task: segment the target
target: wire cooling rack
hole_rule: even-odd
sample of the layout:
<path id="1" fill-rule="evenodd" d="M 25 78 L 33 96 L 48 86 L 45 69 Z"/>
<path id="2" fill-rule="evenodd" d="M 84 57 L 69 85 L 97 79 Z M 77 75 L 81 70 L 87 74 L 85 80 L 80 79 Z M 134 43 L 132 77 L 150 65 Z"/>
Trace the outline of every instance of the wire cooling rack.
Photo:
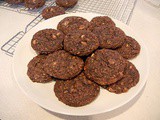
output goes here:
<path id="1" fill-rule="evenodd" d="M 66 10 L 67 13 L 76 12 L 87 12 L 98 13 L 113 17 L 114 18 L 123 22 L 123 23 L 128 24 L 130 20 L 131 16 L 137 0 L 79 0 L 78 4 L 73 8 L 70 8 Z M 0 2 L 0 8 L 3 8 L 17 12 L 29 15 L 39 15 L 27 25 L 24 31 L 25 32 L 21 31 L 14 36 L 1 47 L 1 50 L 7 53 L 7 55 L 13 56 L 16 46 L 25 34 L 26 33 L 40 22 L 44 20 L 40 14 L 44 7 L 49 6 L 53 6 L 55 5 L 54 0 L 48 0 L 48 2 L 46 2 L 46 4 L 43 8 L 35 10 L 29 10 L 23 7 L 19 7 L 19 6 L 16 7 L 3 2 Z"/>
<path id="2" fill-rule="evenodd" d="M 54 1 L 56 0 L 46 0 L 45 5 L 43 7 L 36 9 L 29 9 L 25 7 L 23 3 L 21 4 L 15 5 L 9 4 L 3 1 L 0 1 L 0 8 L 5 9 L 12 11 L 17 12 L 21 14 L 25 14 L 33 16 L 35 16 L 39 15 L 44 8 L 48 6 L 50 6 L 56 3 Z"/>
<path id="3" fill-rule="evenodd" d="M 110 16 L 123 22 L 127 24 L 129 21 L 131 13 L 132 14 L 134 7 L 136 3 L 136 0 L 79 0 L 79 4 L 73 8 L 69 9 L 68 8 L 68 12 L 89 12 L 98 13 Z"/>

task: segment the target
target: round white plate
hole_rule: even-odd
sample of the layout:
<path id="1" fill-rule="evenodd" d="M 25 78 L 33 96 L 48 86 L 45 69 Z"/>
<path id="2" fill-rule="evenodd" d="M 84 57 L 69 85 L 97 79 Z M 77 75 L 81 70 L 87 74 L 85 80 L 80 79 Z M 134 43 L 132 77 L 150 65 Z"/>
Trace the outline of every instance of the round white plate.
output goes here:
<path id="1" fill-rule="evenodd" d="M 102 16 L 102 15 L 90 13 L 74 13 L 70 14 L 67 14 L 55 17 L 47 20 L 39 24 L 27 33 L 20 42 L 18 46 L 17 47 L 13 62 L 13 70 L 14 76 L 18 84 L 25 94 L 29 97 L 36 103 L 44 108 L 54 112 L 70 115 L 76 115 L 81 116 L 97 114 L 111 111 L 122 106 L 127 103 L 131 100 L 140 92 L 144 85 L 145 85 L 149 68 L 147 51 L 145 47 L 143 38 L 139 38 L 134 34 L 138 31 L 133 31 L 126 25 L 118 21 L 113 19 L 117 26 L 121 28 L 121 29 L 125 31 L 126 35 L 132 36 L 134 38 L 140 43 L 141 47 L 141 51 L 139 55 L 134 59 L 130 61 L 135 64 L 140 73 L 140 80 L 138 84 L 126 93 L 121 94 L 117 95 L 118 94 L 111 93 L 106 90 L 102 89 L 100 90 L 100 94 L 95 101 L 94 101 L 88 105 L 81 107 L 71 107 L 66 105 L 59 101 L 58 100 L 53 91 L 53 89 L 55 82 L 48 83 L 44 84 L 38 83 L 33 83 L 28 77 L 26 73 L 27 73 L 27 65 L 30 60 L 36 55 L 35 51 L 31 48 L 31 41 L 32 37 L 37 31 L 48 28 L 55 28 L 56 30 L 56 27 L 60 20 L 61 20 L 66 17 L 71 16 L 80 16 L 85 18 L 89 20 L 89 21 L 94 17 L 98 16 Z"/>

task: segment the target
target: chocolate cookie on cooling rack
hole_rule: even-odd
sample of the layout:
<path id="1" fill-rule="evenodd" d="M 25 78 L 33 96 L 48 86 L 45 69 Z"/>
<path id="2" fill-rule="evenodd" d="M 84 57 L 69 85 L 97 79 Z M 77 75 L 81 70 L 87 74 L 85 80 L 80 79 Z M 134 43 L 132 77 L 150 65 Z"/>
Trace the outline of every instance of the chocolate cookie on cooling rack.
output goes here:
<path id="1" fill-rule="evenodd" d="M 56 16 L 60 15 L 65 14 L 65 12 L 64 8 L 56 6 L 53 6 L 45 8 L 42 12 L 42 16 L 44 19 L 48 19 L 53 17 Z"/>
<path id="2" fill-rule="evenodd" d="M 4 1 L 10 4 L 19 4 L 24 2 L 24 0 L 6 0 Z"/>
<path id="3" fill-rule="evenodd" d="M 63 80 L 57 80 L 55 84 L 54 89 L 55 94 L 59 100 L 67 105 L 77 107 L 86 105 L 90 103 L 95 100 L 97 96 L 98 96 L 100 91 L 100 87 L 96 84 L 93 82 L 89 80 L 85 77 L 84 73 L 79 74 L 76 78 L 69 80 L 61 81 Z"/>
<path id="4" fill-rule="evenodd" d="M 67 8 L 75 6 L 77 4 L 78 0 L 56 0 L 56 4 L 61 7 Z"/>
<path id="5" fill-rule="evenodd" d="M 41 30 L 34 34 L 33 39 L 32 37 L 31 45 L 34 50 L 40 54 L 48 54 L 61 49 L 63 48 L 63 44 L 61 43 L 63 43 L 64 35 L 62 32 L 54 29 L 43 29 L 45 30 Z"/>
<path id="6" fill-rule="evenodd" d="M 45 0 L 24 0 L 25 2 L 25 7 L 29 8 L 30 9 L 40 8 L 41 7 L 45 4 Z"/>

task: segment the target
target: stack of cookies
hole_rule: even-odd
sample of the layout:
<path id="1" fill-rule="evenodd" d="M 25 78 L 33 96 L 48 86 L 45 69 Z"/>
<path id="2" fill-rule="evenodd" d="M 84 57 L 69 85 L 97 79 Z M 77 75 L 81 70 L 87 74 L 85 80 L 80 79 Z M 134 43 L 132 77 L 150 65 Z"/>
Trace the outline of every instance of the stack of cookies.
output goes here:
<path id="1" fill-rule="evenodd" d="M 109 91 L 110 92 L 118 94 L 126 92 L 131 88 L 137 84 L 139 80 L 139 73 L 135 66 L 130 62 L 128 60 L 136 57 L 140 52 L 140 46 L 138 42 L 134 39 L 132 37 L 126 36 L 124 32 L 119 28 L 115 24 L 109 17 L 105 16 L 101 16 L 93 18 L 90 22 L 84 18 L 75 16 L 70 16 L 72 17 L 67 17 L 60 21 L 56 28 L 59 30 L 51 29 L 46 29 L 38 31 L 33 37 L 31 43 L 32 48 L 36 51 L 38 55 L 31 60 L 28 65 L 28 71 L 27 73 L 29 77 L 33 82 L 44 83 L 49 82 L 55 80 L 54 91 L 56 96 L 59 100 L 67 105 L 77 107 L 86 105 L 90 103 L 96 99 L 100 92 L 100 87 Z"/>

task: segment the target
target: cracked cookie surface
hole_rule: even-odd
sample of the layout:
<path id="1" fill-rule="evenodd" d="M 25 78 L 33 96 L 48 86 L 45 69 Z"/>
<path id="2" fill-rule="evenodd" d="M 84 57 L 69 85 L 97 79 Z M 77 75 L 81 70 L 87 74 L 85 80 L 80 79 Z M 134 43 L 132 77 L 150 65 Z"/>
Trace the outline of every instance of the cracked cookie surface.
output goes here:
<path id="1" fill-rule="evenodd" d="M 116 51 L 111 50 L 107 49 L 103 49 L 99 50 L 95 51 L 96 52 L 92 54 L 91 57 L 88 57 L 85 63 L 85 67 L 84 68 L 86 77 L 92 80 L 101 85 L 108 85 L 113 83 L 121 79 L 123 76 L 124 69 L 126 64 L 125 63 L 125 59 Z"/>
<path id="2" fill-rule="evenodd" d="M 93 30 L 93 34 L 94 32 L 97 36 L 99 40 L 100 46 L 101 48 L 114 49 L 119 47 L 122 46 L 123 42 L 124 43 L 126 35 L 125 34 L 120 28 L 115 27 L 101 26 L 102 27 L 98 27 Z"/>
<path id="3" fill-rule="evenodd" d="M 81 17 L 71 16 L 72 17 L 67 17 L 60 21 L 57 27 L 57 29 L 61 31 L 65 34 L 78 30 L 87 30 L 88 29 L 89 21 Z"/>
<path id="4" fill-rule="evenodd" d="M 30 9 L 34 9 L 42 7 L 45 3 L 45 0 L 24 0 L 25 6 L 26 7 Z"/>
<path id="5" fill-rule="evenodd" d="M 118 94 L 127 92 L 128 90 L 135 86 L 137 86 L 135 85 L 139 82 L 139 78 L 140 76 L 138 70 L 136 68 L 131 62 L 127 61 L 126 64 L 125 70 L 124 73 L 124 77 L 120 80 L 115 83 L 112 84 L 108 86 L 105 86 L 106 89 L 111 92 Z"/>
<path id="6" fill-rule="evenodd" d="M 127 36 L 122 46 L 116 50 L 123 56 L 121 57 L 123 57 L 127 59 L 131 59 L 137 56 L 140 52 L 141 47 L 140 46 L 138 42 L 134 39 L 128 36 Z"/>
<path id="7" fill-rule="evenodd" d="M 98 39 L 96 35 L 89 31 L 84 30 L 82 31 L 75 31 L 70 33 L 65 36 L 64 43 L 64 49 L 72 54 L 79 56 L 86 56 L 90 54 L 99 47 L 99 43 Z"/>
<path id="8" fill-rule="evenodd" d="M 48 19 L 53 17 L 56 16 L 60 15 L 65 14 L 65 12 L 64 8 L 56 6 L 53 6 L 45 8 L 42 12 L 42 16 L 44 19 Z"/>
<path id="9" fill-rule="evenodd" d="M 81 73 L 80 75 L 73 79 L 64 81 L 62 80 L 56 80 L 56 82 L 54 86 L 54 90 L 55 94 L 59 100 L 60 101 L 70 106 L 72 106 L 77 107 L 86 105 L 90 103 L 95 100 L 98 95 L 100 91 L 100 87 L 96 84 L 93 82 L 89 80 L 85 77 L 84 73 Z"/>
<path id="10" fill-rule="evenodd" d="M 59 79 L 70 79 L 78 75 L 82 70 L 84 66 L 84 63 L 82 59 L 76 56 L 74 56 L 67 52 L 63 50 L 58 50 L 60 51 L 57 51 L 53 53 L 48 55 L 45 61 L 44 65 L 44 69 L 49 75 Z"/>
<path id="11" fill-rule="evenodd" d="M 56 0 L 56 3 L 58 6 L 66 8 L 75 6 L 77 4 L 78 0 Z"/>
<path id="12" fill-rule="evenodd" d="M 35 57 L 28 63 L 28 69 L 27 74 L 32 81 L 35 82 L 42 83 L 49 82 L 53 80 L 51 76 L 50 76 L 44 71 L 44 67 L 43 67 L 45 59 L 46 59 L 46 56 L 44 55 L 39 55 Z"/>
<path id="13" fill-rule="evenodd" d="M 64 38 L 64 34 L 60 31 L 53 29 L 43 29 L 45 30 L 41 30 L 34 34 L 33 39 L 32 37 L 31 45 L 33 49 L 37 52 L 41 54 L 48 54 L 61 49 L 63 48 L 63 43 L 62 45 Z"/>
<path id="14" fill-rule="evenodd" d="M 92 31 L 97 27 L 106 26 L 111 27 L 115 27 L 115 24 L 112 20 L 112 19 L 107 16 L 100 16 L 93 18 L 90 22 L 89 26 L 89 30 Z"/>

